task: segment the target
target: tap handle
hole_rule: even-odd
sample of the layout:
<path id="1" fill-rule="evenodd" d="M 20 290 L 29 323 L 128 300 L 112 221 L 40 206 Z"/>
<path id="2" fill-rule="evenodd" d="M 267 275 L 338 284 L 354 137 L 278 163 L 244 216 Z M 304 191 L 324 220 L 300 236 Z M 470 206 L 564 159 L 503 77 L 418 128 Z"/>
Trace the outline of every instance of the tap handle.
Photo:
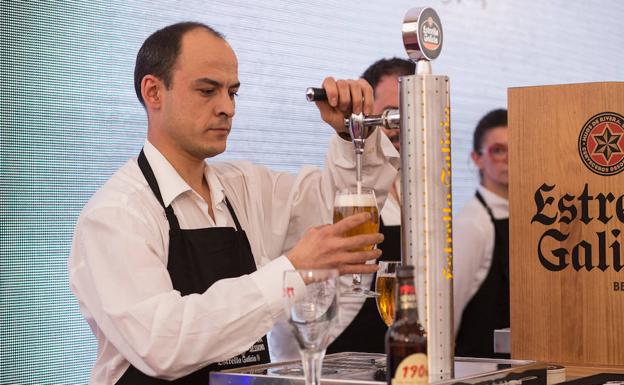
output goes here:
<path id="1" fill-rule="evenodd" d="M 325 89 L 321 88 L 309 87 L 306 91 L 306 99 L 311 102 L 312 101 L 326 101 L 327 99 L 327 95 Z"/>
<path id="2" fill-rule="evenodd" d="M 398 109 L 389 109 L 384 110 L 381 115 L 373 115 L 365 117 L 361 114 L 357 115 L 352 115 L 351 118 L 346 118 L 344 123 L 346 128 L 349 128 L 351 135 L 353 139 L 359 138 L 361 139 L 365 138 L 372 127 L 379 125 L 388 128 L 399 128 L 400 116 Z M 311 102 L 314 101 L 323 101 L 327 100 L 327 95 L 325 89 L 322 88 L 308 87 L 306 91 L 306 99 Z"/>

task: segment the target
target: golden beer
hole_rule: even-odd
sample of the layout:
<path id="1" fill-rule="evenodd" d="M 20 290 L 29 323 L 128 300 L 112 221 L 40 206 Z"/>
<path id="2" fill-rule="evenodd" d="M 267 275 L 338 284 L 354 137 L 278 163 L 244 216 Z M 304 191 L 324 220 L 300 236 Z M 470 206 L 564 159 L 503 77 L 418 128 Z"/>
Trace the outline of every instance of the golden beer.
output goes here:
<path id="1" fill-rule="evenodd" d="M 395 302 L 396 284 L 397 280 L 396 276 L 380 276 L 378 275 L 376 279 L 376 284 L 375 289 L 378 294 L 376 300 L 378 311 L 386 325 L 390 326 L 393 322 L 395 311 Z"/>
<path id="2" fill-rule="evenodd" d="M 367 212 L 371 214 L 371 219 L 345 233 L 346 237 L 364 234 L 379 233 L 379 215 L 375 197 L 371 190 L 368 190 L 368 193 L 363 189 L 362 193 L 353 192 L 349 192 L 342 194 L 337 194 L 334 204 L 333 219 L 334 224 L 346 217 L 363 212 Z M 353 251 L 363 251 L 372 250 L 375 245 L 370 245 Z"/>

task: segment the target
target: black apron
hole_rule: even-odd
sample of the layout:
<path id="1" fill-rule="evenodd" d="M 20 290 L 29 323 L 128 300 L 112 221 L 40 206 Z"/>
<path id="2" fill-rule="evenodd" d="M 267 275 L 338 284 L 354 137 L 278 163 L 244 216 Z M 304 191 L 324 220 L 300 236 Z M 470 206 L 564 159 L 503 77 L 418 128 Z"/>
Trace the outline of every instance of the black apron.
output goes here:
<path id="1" fill-rule="evenodd" d="M 491 265 L 488 274 L 479 289 L 467 305 L 462 314 L 462 318 L 456 339 L 456 356 L 472 357 L 509 358 L 509 354 L 494 353 L 493 333 L 495 329 L 509 328 L 510 324 L 509 259 L 509 219 L 495 219 L 490 209 L 478 191 L 476 197 L 486 209 L 495 229 L 495 239 Z"/>
<path id="2" fill-rule="evenodd" d="M 366 298 L 362 307 L 354 319 L 349 325 L 334 341 L 327 349 L 328 354 L 347 351 L 358 352 L 385 353 L 385 336 L 387 329 L 386 325 L 378 312 L 375 298 Z M 400 237 L 401 235 L 400 226 L 385 226 L 382 219 L 380 221 L 380 231 L 384 236 L 384 241 L 377 246 L 382 250 L 382 254 L 377 261 L 401 261 L 400 246 Z M 374 290 L 376 275 L 374 275 L 370 290 Z"/>
<path id="3" fill-rule="evenodd" d="M 151 189 L 164 209 L 170 227 L 169 234 L 170 238 L 167 267 L 174 289 L 179 291 L 182 296 L 197 293 L 203 293 L 218 280 L 237 277 L 254 272 L 256 268 L 255 261 L 246 235 L 242 228 L 232 207 L 226 197 L 227 206 L 237 228 L 219 227 L 196 229 L 180 229 L 178 221 L 171 206 L 165 208 L 156 179 L 142 150 L 138 159 L 139 166 Z M 267 340 L 265 335 L 253 345 L 249 351 L 224 362 L 212 364 L 186 376 L 173 381 L 168 381 L 147 376 L 131 365 L 117 383 L 118 385 L 135 384 L 149 385 L 154 384 L 182 384 L 187 385 L 208 384 L 209 372 L 214 371 L 270 362 Z"/>

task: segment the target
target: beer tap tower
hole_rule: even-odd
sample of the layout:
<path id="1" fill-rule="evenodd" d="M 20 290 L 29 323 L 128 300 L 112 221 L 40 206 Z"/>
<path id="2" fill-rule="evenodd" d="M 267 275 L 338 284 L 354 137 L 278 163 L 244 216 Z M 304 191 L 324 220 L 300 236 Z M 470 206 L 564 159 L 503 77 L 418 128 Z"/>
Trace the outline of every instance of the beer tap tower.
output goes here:
<path id="1" fill-rule="evenodd" d="M 403 41 L 408 55 L 416 64 L 416 75 L 400 77 L 400 120 L 402 225 L 401 242 L 403 264 L 410 263 L 415 266 L 419 316 L 427 332 L 428 342 L 429 382 L 453 379 L 454 361 L 454 349 L 452 265 L 452 212 L 450 107 L 449 80 L 447 76 L 432 74 L 430 61 L 439 56 L 443 41 L 443 30 L 437 13 L 430 7 L 410 9 L 405 16 L 402 29 Z"/>
<path id="2" fill-rule="evenodd" d="M 441 51 L 443 40 L 443 32 L 439 17 L 433 8 L 423 7 L 410 9 L 404 19 L 402 31 L 404 45 L 410 59 L 416 63 L 416 74 L 400 77 L 400 109 L 386 109 L 381 115 L 364 117 L 361 113 L 344 120 L 353 141 L 357 161 L 356 166 L 358 182 L 361 174 L 361 157 L 368 132 L 376 126 L 400 129 L 401 167 L 401 238 L 402 264 L 414 265 L 419 317 L 427 332 L 428 350 L 429 382 L 453 379 L 454 371 L 454 331 L 453 312 L 451 151 L 449 80 L 447 76 L 432 74 L 430 61 L 438 57 Z M 306 96 L 309 101 L 326 99 L 325 90 L 316 88 L 308 88 Z"/>

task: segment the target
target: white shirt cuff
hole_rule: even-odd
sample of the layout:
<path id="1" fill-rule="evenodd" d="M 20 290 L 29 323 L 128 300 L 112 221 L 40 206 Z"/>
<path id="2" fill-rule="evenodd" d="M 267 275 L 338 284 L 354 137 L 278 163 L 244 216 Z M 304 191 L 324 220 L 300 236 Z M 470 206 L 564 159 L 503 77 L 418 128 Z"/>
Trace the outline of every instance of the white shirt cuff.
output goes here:
<path id="1" fill-rule="evenodd" d="M 260 290 L 266 302 L 269 306 L 269 310 L 272 318 L 276 320 L 283 318 L 284 314 L 283 293 L 283 280 L 284 272 L 290 270 L 295 270 L 289 259 L 283 255 L 278 258 L 263 266 L 251 275 L 252 278 Z M 296 284 L 295 292 L 302 292 L 305 288 L 305 284 L 302 278 Z"/>

